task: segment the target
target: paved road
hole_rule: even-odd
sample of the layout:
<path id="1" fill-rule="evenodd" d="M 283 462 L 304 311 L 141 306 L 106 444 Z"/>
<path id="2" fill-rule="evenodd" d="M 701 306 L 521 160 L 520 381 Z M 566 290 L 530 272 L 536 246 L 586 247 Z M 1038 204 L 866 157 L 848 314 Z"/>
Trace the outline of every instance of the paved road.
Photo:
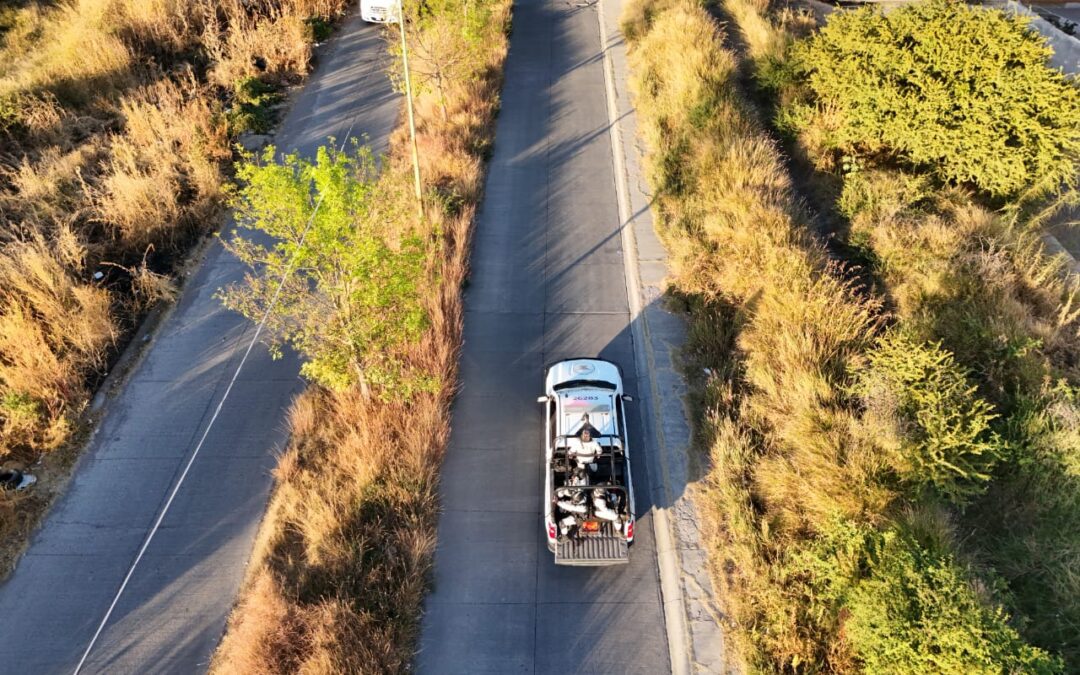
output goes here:
<path id="1" fill-rule="evenodd" d="M 1080 39 L 1076 36 L 1071 37 L 1045 20 L 1037 19 L 1031 25 L 1046 37 L 1055 51 L 1050 60 L 1052 67 L 1061 68 L 1065 74 L 1075 77 L 1080 76 Z M 1080 208 L 1073 207 L 1064 210 L 1055 216 L 1049 229 L 1056 238 L 1058 243 L 1076 260 L 1080 260 L 1080 229 L 1071 224 L 1080 221 Z M 1060 19 L 1080 25 L 1080 3 L 1062 3 L 1035 4 L 1027 6 L 1028 10 L 1036 10 L 1039 15 L 1054 14 Z M 1075 268 L 1080 273 L 1080 263 Z M 1056 250 L 1052 244 L 1051 249 Z"/>
<path id="2" fill-rule="evenodd" d="M 216 244 L 186 287 L 176 309 L 159 330 L 160 336 L 109 410 L 79 466 L 66 495 L 55 506 L 13 575 L 0 589 L 0 673 L 71 673 L 91 638 L 225 388 L 254 329 L 247 320 L 223 310 L 213 295 L 220 286 L 241 279 L 243 267 Z M 203 671 L 218 642 L 242 576 L 269 491 L 275 451 L 285 439 L 283 417 L 292 396 L 302 388 L 295 357 L 273 362 L 262 347 L 254 351 L 177 497 L 88 661 L 84 672 L 135 673 Z M 384 149 L 400 105 L 382 72 L 385 49 L 376 28 L 352 19 L 324 50 L 318 71 L 296 101 L 277 138 L 278 147 L 310 154 L 330 134 L 341 137 L 355 120 L 354 133 L 366 133 Z"/>
<path id="3" fill-rule="evenodd" d="M 636 383 L 596 10 L 592 5 L 555 0 L 520 0 L 517 4 L 496 141 L 472 257 L 473 273 L 466 293 L 461 392 L 455 404 L 452 436 L 442 475 L 442 513 L 435 564 L 435 588 L 427 601 L 417 665 L 420 673 L 664 673 L 669 669 L 649 502 L 649 478 L 642 453 L 632 455 L 639 520 L 629 566 L 603 568 L 556 568 L 543 538 L 541 522 L 541 409 L 534 399 L 542 393 L 542 364 L 571 356 L 598 355 L 618 361 L 627 373 L 629 393 L 636 393 Z M 643 438 L 639 421 L 632 415 L 631 438 Z"/>
<path id="4" fill-rule="evenodd" d="M 1072 3 L 1036 4 L 1029 5 L 1041 13 L 1054 15 L 1064 23 L 1070 23 L 1080 26 L 1080 4 Z M 1075 27 L 1074 31 L 1080 32 Z"/>

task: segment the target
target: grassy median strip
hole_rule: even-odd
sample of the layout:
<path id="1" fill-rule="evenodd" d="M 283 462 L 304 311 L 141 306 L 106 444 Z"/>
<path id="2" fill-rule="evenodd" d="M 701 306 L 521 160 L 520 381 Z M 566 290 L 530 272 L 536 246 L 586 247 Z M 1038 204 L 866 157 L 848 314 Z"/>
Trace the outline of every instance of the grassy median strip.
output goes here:
<path id="1" fill-rule="evenodd" d="M 362 146 L 325 147 L 313 162 L 293 157 L 276 160 L 271 152 L 239 169 L 238 216 L 242 223 L 277 236 L 278 245 L 267 250 L 241 237 L 232 244 L 244 260 L 265 266 L 244 285 L 225 292 L 225 302 L 254 317 L 260 314 L 286 261 L 296 253 L 296 273 L 270 323 L 277 339 L 291 343 L 304 356 L 304 374 L 314 383 L 294 404 L 290 414 L 291 443 L 276 472 L 277 485 L 259 533 L 247 580 L 213 664 L 215 673 L 340 673 L 407 672 L 410 667 L 435 544 L 438 472 L 448 438 L 450 403 L 455 390 L 462 321 L 461 289 L 465 279 L 471 230 L 493 133 L 509 24 L 509 1 L 416 5 L 408 28 L 417 98 L 417 135 L 426 215 L 417 217 L 407 128 L 396 133 L 381 170 Z M 299 229 L 320 197 L 323 201 L 304 246 L 298 244 Z"/>
<path id="2" fill-rule="evenodd" d="M 687 302 L 692 320 L 687 356 L 698 392 L 697 444 L 713 459 L 701 507 L 708 521 L 714 569 L 742 664 L 752 670 L 812 672 L 1054 672 L 1062 669 L 1069 627 L 1047 634 L 1018 594 L 1042 587 L 1041 601 L 1056 599 L 1056 611 L 1068 610 L 1073 565 L 1076 441 L 1073 346 L 1076 340 L 1076 286 L 1062 276 L 1059 262 L 1044 259 L 1036 233 L 985 209 L 949 175 L 877 174 L 867 166 L 871 157 L 834 151 L 829 158 L 843 181 L 830 208 L 850 219 L 850 245 L 873 263 L 869 272 L 853 270 L 812 236 L 811 216 L 796 195 L 781 153 L 740 89 L 740 61 L 712 16 L 696 3 L 643 1 L 629 7 L 624 17 L 641 128 L 648 147 L 657 226 L 672 254 L 672 293 Z M 769 42 L 787 26 L 806 26 L 797 16 L 765 17 L 762 4 L 732 0 L 730 11 L 761 90 L 779 92 L 773 108 L 811 103 L 789 88 L 814 80 L 784 61 L 790 44 Z M 1053 175 L 1032 163 L 1031 179 L 1010 184 L 1025 201 L 1047 192 Z M 808 116 L 804 133 L 821 135 L 828 118 Z M 1035 552 L 1047 553 L 1051 574 L 1034 569 Z M 1006 530 L 1033 535 L 999 547 Z M 1054 543 L 1038 533 L 1062 527 L 1066 536 Z M 1037 212 L 1030 201 L 1013 209 L 1014 214 Z M 820 115 L 836 114 L 836 106 L 820 105 Z M 994 538 L 964 537 L 973 528 Z"/>
<path id="3" fill-rule="evenodd" d="M 0 574 L 6 573 L 22 550 L 25 538 L 56 493 L 79 444 L 79 420 L 91 394 L 146 311 L 176 293 L 171 276 L 197 239 L 218 226 L 231 141 L 251 127 L 239 111 L 255 109 L 268 124 L 274 116 L 267 96 L 253 103 L 245 92 L 281 88 L 302 80 L 310 64 L 316 29 L 341 16 L 348 4 L 345 0 L 269 0 L 261 3 L 170 0 L 75 0 L 63 3 L 17 0 L 0 6 L 0 465 L 24 468 L 46 459 L 32 470 L 43 479 L 27 493 L 0 492 Z"/>

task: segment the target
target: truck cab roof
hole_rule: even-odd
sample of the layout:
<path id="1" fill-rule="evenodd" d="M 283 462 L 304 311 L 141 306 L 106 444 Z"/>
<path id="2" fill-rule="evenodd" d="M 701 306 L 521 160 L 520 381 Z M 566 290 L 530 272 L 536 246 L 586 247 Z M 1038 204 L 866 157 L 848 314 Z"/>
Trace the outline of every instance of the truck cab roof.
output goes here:
<path id="1" fill-rule="evenodd" d="M 615 395 L 621 395 L 623 391 L 622 373 L 618 366 L 610 361 L 594 358 L 575 358 L 557 362 L 547 367 L 545 387 L 548 395 L 569 388 L 586 387 L 613 391 Z"/>

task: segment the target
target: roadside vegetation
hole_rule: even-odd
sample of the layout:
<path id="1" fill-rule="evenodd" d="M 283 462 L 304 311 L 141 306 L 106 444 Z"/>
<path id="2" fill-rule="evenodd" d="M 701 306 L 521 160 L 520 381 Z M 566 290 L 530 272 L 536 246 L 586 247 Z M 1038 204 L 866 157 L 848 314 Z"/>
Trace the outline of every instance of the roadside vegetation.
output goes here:
<path id="1" fill-rule="evenodd" d="M 743 667 L 774 672 L 1059 672 L 1080 665 L 1080 411 L 1078 407 L 1080 290 L 1061 260 L 1046 256 L 1039 229 L 1075 184 L 1080 117 L 1076 84 L 1047 68 L 1047 48 L 1020 21 L 1000 12 L 935 0 L 882 13 L 874 8 L 837 12 L 819 32 L 810 17 L 754 0 L 725 0 L 715 7 L 667 0 L 638 0 L 624 15 L 641 131 L 645 139 L 658 229 L 672 253 L 671 291 L 690 311 L 691 331 L 686 357 L 698 404 L 697 443 L 712 459 L 700 505 L 709 522 L 713 569 Z M 807 184 L 795 183 L 781 146 L 808 172 Z M 727 36 L 710 10 L 732 21 Z"/>
<path id="2" fill-rule="evenodd" d="M 448 1 L 410 6 L 409 41 L 425 46 L 409 55 L 418 89 L 416 119 L 425 216 L 417 213 L 407 126 L 395 132 L 388 155 L 379 164 L 361 144 L 330 140 L 312 161 L 296 157 L 275 158 L 272 149 L 239 165 L 235 207 L 241 227 L 277 238 L 271 249 L 242 233 L 229 244 L 254 269 L 244 284 L 225 290 L 224 303 L 258 321 L 291 259 L 293 272 L 270 316 L 274 345 L 289 344 L 301 354 L 310 386 L 290 411 L 291 442 L 276 471 L 277 485 L 260 529 L 246 582 L 211 670 L 220 673 L 393 673 L 410 671 L 435 544 L 438 471 L 447 442 L 462 324 L 461 288 L 465 280 L 471 231 L 491 141 L 509 29 L 510 2 Z M 301 243 L 301 234 L 310 219 L 312 229 Z"/>
<path id="3" fill-rule="evenodd" d="M 147 309 L 175 294 L 172 274 L 199 237 L 217 228 L 232 140 L 243 131 L 264 131 L 273 120 L 272 93 L 301 80 L 309 68 L 316 31 L 342 15 L 346 0 L 225 0 L 76 0 L 60 3 L 37 0 L 15 0 L 0 7 L 0 464 L 28 466 L 73 443 L 88 398 Z M 45 480 L 27 494 L 0 493 L 0 568 L 8 569 L 57 486 Z"/>

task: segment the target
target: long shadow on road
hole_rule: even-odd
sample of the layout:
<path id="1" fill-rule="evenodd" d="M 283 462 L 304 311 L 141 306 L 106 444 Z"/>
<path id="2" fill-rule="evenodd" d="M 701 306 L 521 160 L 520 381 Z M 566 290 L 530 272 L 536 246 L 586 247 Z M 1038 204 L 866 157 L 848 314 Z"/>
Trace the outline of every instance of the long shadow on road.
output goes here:
<path id="1" fill-rule="evenodd" d="M 420 673 L 661 673 L 670 670 L 653 535 L 653 482 L 648 470 L 640 416 L 629 410 L 628 431 L 638 519 L 629 565 L 601 568 L 555 567 L 542 527 L 542 411 L 535 398 L 543 393 L 543 365 L 563 358 L 601 355 L 622 365 L 628 393 L 639 394 L 629 310 L 596 9 L 552 0 L 524 0 L 517 2 L 493 157 L 478 218 L 465 305 L 464 340 L 460 369 L 461 389 L 453 409 L 453 430 L 441 477 L 442 507 L 432 593 L 428 596 L 416 666 Z"/>

